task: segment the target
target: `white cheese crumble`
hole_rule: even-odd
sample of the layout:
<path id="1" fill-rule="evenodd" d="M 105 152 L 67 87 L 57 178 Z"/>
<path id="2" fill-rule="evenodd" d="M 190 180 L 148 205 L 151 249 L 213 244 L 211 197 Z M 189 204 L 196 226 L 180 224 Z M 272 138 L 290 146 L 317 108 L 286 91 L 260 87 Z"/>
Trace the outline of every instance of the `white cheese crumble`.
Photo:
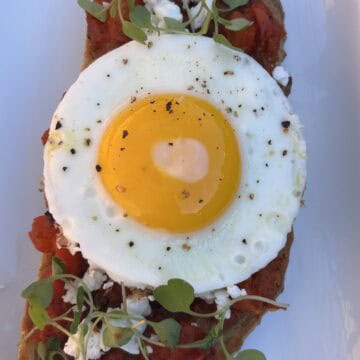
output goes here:
<path id="1" fill-rule="evenodd" d="M 100 358 L 103 353 L 108 351 L 111 349 L 103 344 L 102 337 L 103 327 L 100 332 L 88 332 L 85 336 L 85 344 L 87 341 L 86 359 L 84 359 L 81 353 L 79 345 L 80 331 L 68 338 L 68 339 L 64 346 L 64 352 L 68 355 L 73 357 L 77 360 L 95 360 Z M 129 298 L 126 300 L 127 310 L 129 314 L 136 316 L 142 317 L 150 315 L 151 309 L 148 299 L 145 296 L 144 298 L 136 299 Z M 136 355 L 141 353 L 135 336 L 133 336 L 129 342 L 120 348 L 128 353 Z M 138 322 L 135 320 L 131 321 L 123 320 L 110 320 L 110 322 L 113 326 L 120 327 L 127 327 Z M 143 324 L 135 328 L 137 332 L 143 333 L 147 325 Z M 120 308 L 116 308 L 114 309 L 110 308 L 106 311 L 120 310 Z M 150 354 L 153 350 L 150 346 L 148 350 Z M 89 330 L 93 327 L 89 324 Z"/>
<path id="2" fill-rule="evenodd" d="M 100 289 L 107 278 L 106 274 L 101 270 L 90 266 L 82 279 L 85 284 L 91 292 Z M 62 298 L 65 303 L 76 304 L 76 298 L 77 292 L 79 285 L 79 281 L 74 280 L 74 281 L 66 281 L 64 287 L 66 291 Z"/>
<path id="3" fill-rule="evenodd" d="M 245 289 L 240 289 L 237 285 L 233 285 L 223 289 L 215 290 L 215 291 L 203 293 L 196 295 L 205 301 L 209 304 L 214 303 L 214 301 L 217 306 L 217 310 L 220 310 L 230 302 L 230 300 L 240 296 L 244 296 L 248 294 Z M 225 313 L 225 318 L 228 319 L 231 317 L 231 313 L 230 309 Z"/>
<path id="4" fill-rule="evenodd" d="M 99 332 L 89 332 L 85 336 L 84 342 L 87 344 L 86 353 L 86 359 L 84 359 L 83 354 L 81 354 L 80 345 L 80 326 L 79 329 L 75 334 L 68 338 L 68 339 L 64 346 L 64 353 L 75 358 L 75 360 L 95 360 L 100 358 L 104 352 L 110 350 L 104 346 L 102 342 L 102 334 Z M 89 324 L 89 329 L 90 329 L 92 324 Z"/>
<path id="5" fill-rule="evenodd" d="M 227 287 L 227 292 L 232 299 L 242 296 L 246 296 L 247 294 L 246 290 L 245 289 L 241 289 L 236 285 L 231 286 Z"/>
<path id="6" fill-rule="evenodd" d="M 139 299 L 135 299 L 129 298 L 126 300 L 127 312 L 131 315 L 142 317 L 148 316 L 151 312 L 151 308 L 147 296 Z M 128 343 L 119 348 L 131 354 L 135 355 L 140 354 L 140 351 L 136 337 L 133 336 Z M 134 324 L 138 321 L 133 321 L 129 322 L 124 320 L 110 320 L 110 322 L 113 326 L 120 327 L 127 327 L 132 324 Z M 140 332 L 142 334 L 145 330 L 146 326 L 147 325 L 143 324 L 136 327 L 136 331 Z M 118 308 L 116 309 L 108 309 L 107 311 L 109 312 L 113 310 L 121 310 Z"/>
<path id="7" fill-rule="evenodd" d="M 173 2 L 168 0 L 144 0 L 145 6 L 151 14 L 151 20 L 152 24 L 156 27 L 163 28 L 167 28 L 164 18 L 167 17 L 172 18 L 181 22 L 182 22 L 183 18 L 180 7 Z"/>
<path id="8" fill-rule="evenodd" d="M 275 80 L 280 84 L 285 87 L 288 84 L 290 77 L 289 73 L 281 66 L 276 66 L 273 71 L 272 75 Z"/>
<path id="9" fill-rule="evenodd" d="M 113 287 L 114 286 L 114 282 L 112 281 L 108 281 L 104 283 L 102 288 L 105 290 L 106 290 Z"/>
<path id="10" fill-rule="evenodd" d="M 191 27 L 193 31 L 198 30 L 203 24 L 208 13 L 208 11 L 204 8 L 203 8 L 198 16 L 191 23 Z M 201 1 L 198 1 L 196 5 L 190 8 L 188 6 L 188 2 L 189 1 L 185 0 L 183 2 L 184 6 L 187 10 L 187 11 L 189 18 L 195 17 L 199 12 L 202 5 Z M 212 5 L 212 0 L 206 0 L 206 4 L 210 9 Z"/>

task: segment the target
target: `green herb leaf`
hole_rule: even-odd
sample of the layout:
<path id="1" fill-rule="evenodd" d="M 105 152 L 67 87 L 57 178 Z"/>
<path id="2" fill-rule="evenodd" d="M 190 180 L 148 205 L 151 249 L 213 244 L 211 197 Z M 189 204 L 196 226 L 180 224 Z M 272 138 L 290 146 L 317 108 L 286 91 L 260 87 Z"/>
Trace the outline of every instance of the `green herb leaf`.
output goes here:
<path id="1" fill-rule="evenodd" d="M 194 348 L 207 349 L 214 345 L 214 343 L 222 334 L 222 327 L 220 323 L 217 323 L 217 324 L 213 326 L 209 332 L 203 339 L 193 342 L 192 344 Z"/>
<path id="2" fill-rule="evenodd" d="M 232 45 L 229 41 L 224 35 L 220 34 L 213 34 L 213 40 L 216 42 L 231 48 L 233 47 Z"/>
<path id="3" fill-rule="evenodd" d="M 232 10 L 238 7 L 246 5 L 249 1 L 250 0 L 224 0 L 224 2 L 228 7 L 227 11 L 228 10 Z"/>
<path id="4" fill-rule="evenodd" d="M 49 351 L 57 351 L 61 350 L 61 346 L 60 339 L 56 337 L 51 337 L 46 343 L 46 349 Z"/>
<path id="5" fill-rule="evenodd" d="M 59 258 L 54 256 L 52 259 L 52 275 L 59 275 L 64 273 L 65 271 L 65 265 L 63 261 Z"/>
<path id="6" fill-rule="evenodd" d="M 119 310 L 113 310 L 107 313 L 106 312 L 106 316 L 111 319 L 128 319 L 128 317 L 129 315 L 123 311 Z"/>
<path id="7" fill-rule="evenodd" d="M 80 323 L 82 312 L 80 311 L 75 311 L 74 314 L 73 322 L 71 323 L 70 330 L 71 333 L 74 334 L 77 332 Z"/>
<path id="8" fill-rule="evenodd" d="M 234 359 L 235 360 L 266 360 L 266 359 L 265 355 L 261 352 L 257 350 L 243 350 L 245 351 L 241 351 Z"/>
<path id="9" fill-rule="evenodd" d="M 128 343 L 132 337 L 133 335 L 133 331 L 129 328 L 124 328 L 116 327 L 112 325 L 108 322 L 103 332 L 103 342 L 105 346 L 112 347 L 119 347 L 124 345 Z"/>
<path id="10" fill-rule="evenodd" d="M 253 22 L 246 20 L 248 19 L 242 18 L 238 18 L 230 20 L 229 20 L 219 17 L 218 20 L 218 22 L 224 25 L 226 29 L 233 31 L 239 31 L 243 30 L 247 28 L 253 24 Z"/>
<path id="11" fill-rule="evenodd" d="M 42 360 L 46 360 L 46 350 L 45 346 L 43 342 L 39 342 L 37 346 L 37 353 L 40 359 Z"/>
<path id="12" fill-rule="evenodd" d="M 105 22 L 107 19 L 107 9 L 95 2 L 93 2 L 89 0 L 78 0 L 78 5 L 91 15 L 97 19 L 102 22 Z"/>
<path id="13" fill-rule="evenodd" d="M 129 8 L 129 12 L 131 12 L 133 9 L 135 5 L 135 0 L 127 0 L 128 8 Z"/>
<path id="14" fill-rule="evenodd" d="M 147 37 L 146 33 L 138 26 L 130 22 L 126 21 L 124 21 L 122 25 L 123 30 L 124 34 L 128 36 L 130 38 L 139 42 L 143 44 L 145 44 Z"/>
<path id="15" fill-rule="evenodd" d="M 168 17 L 164 17 L 164 20 L 168 29 L 178 31 L 184 31 L 185 27 L 185 25 L 181 22 L 173 18 Z"/>
<path id="16" fill-rule="evenodd" d="M 77 294 L 76 298 L 77 306 L 78 311 L 82 311 L 82 310 L 84 303 L 85 295 L 85 291 L 83 287 L 84 286 L 79 286 L 79 288 L 77 290 Z"/>
<path id="17" fill-rule="evenodd" d="M 52 280 L 49 278 L 45 279 L 34 282 L 30 285 L 23 291 L 21 295 L 30 302 L 36 301 L 39 306 L 40 304 L 44 309 L 49 305 L 52 299 L 53 295 L 53 287 Z"/>
<path id="18" fill-rule="evenodd" d="M 133 9 L 129 14 L 129 15 L 131 22 L 141 28 L 152 28 L 151 17 L 150 13 L 144 6 L 136 5 Z"/>
<path id="19" fill-rule="evenodd" d="M 169 318 L 159 322 L 150 322 L 149 324 L 154 330 L 159 337 L 161 342 L 168 347 L 174 350 L 179 341 L 181 328 L 180 324 L 174 319 Z"/>
<path id="20" fill-rule="evenodd" d="M 167 284 L 157 287 L 154 291 L 154 296 L 157 301 L 167 310 L 173 312 L 184 312 L 186 313 L 191 312 L 190 307 L 194 300 L 194 290 L 192 286 L 184 280 L 180 279 L 170 279 Z"/>
<path id="21" fill-rule="evenodd" d="M 109 10 L 109 13 L 112 18 L 115 18 L 117 11 L 117 0 L 113 0 L 111 3 Z"/>
<path id="22" fill-rule="evenodd" d="M 42 329 L 48 323 L 50 319 L 46 311 L 39 303 L 34 300 L 32 300 L 29 304 L 29 306 L 28 313 L 33 323 L 37 328 Z"/>

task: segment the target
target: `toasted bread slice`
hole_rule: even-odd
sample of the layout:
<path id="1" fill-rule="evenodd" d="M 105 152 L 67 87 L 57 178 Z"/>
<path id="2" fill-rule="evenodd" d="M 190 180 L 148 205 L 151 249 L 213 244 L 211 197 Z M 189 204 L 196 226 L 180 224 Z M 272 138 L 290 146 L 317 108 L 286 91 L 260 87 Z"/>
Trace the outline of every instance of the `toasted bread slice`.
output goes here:
<path id="1" fill-rule="evenodd" d="M 264 305 L 255 311 L 233 311 L 231 319 L 226 322 L 224 337 L 229 352 L 234 352 L 239 350 L 247 336 L 261 320 L 262 316 L 269 310 L 269 307 Z M 293 232 L 288 234 L 288 239 L 286 244 L 277 257 L 263 269 L 256 273 L 247 281 L 254 284 L 255 288 L 265 280 L 269 282 L 270 293 L 266 295 L 275 299 L 283 290 L 286 271 L 289 259 L 291 245 L 293 240 Z M 32 336 L 26 341 L 21 342 L 19 346 L 18 360 L 39 360 L 36 350 L 37 346 Z M 262 0 L 265 5 L 270 9 L 274 18 L 280 23 L 284 24 L 284 12 L 280 0 Z M 84 69 L 96 59 L 92 46 L 88 38 L 85 45 L 82 69 Z M 22 338 L 31 331 L 33 325 L 28 313 L 28 304 L 26 304 L 25 311 L 22 322 Z M 219 346 L 217 346 L 204 358 L 207 360 L 224 360 L 225 358 L 222 351 Z M 128 360 L 141 358 L 141 356 L 132 355 L 124 352 L 118 352 L 112 356 L 107 355 L 106 359 Z M 39 274 L 43 268 L 48 267 L 51 263 L 52 255 L 43 255 L 40 263 Z M 286 55 L 282 45 L 277 56 L 277 63 L 280 64 Z M 287 96 L 290 89 L 283 89 Z"/>

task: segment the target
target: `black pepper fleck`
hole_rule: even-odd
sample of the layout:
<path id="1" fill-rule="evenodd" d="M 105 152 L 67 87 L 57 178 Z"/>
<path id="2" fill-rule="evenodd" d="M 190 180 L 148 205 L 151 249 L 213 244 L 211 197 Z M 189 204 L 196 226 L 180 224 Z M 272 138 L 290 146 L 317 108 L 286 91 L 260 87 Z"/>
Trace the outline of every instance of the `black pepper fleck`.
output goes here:
<path id="1" fill-rule="evenodd" d="M 128 243 L 129 247 L 133 247 L 135 245 L 133 241 L 131 241 Z"/>
<path id="2" fill-rule="evenodd" d="M 223 72 L 225 73 L 224 74 L 225 76 L 230 75 L 234 75 L 234 71 L 228 70 Z"/>
<path id="3" fill-rule="evenodd" d="M 243 240 L 242 238 L 242 243 L 246 245 L 247 244 L 247 240 L 244 238 Z"/>
<path id="4" fill-rule="evenodd" d="M 126 65 L 128 63 L 128 59 L 122 59 L 123 64 Z"/>
<path id="5" fill-rule="evenodd" d="M 61 168 L 63 169 L 62 170 L 65 172 L 65 171 L 69 168 L 65 166 Z"/>
<path id="6" fill-rule="evenodd" d="M 167 112 L 172 113 L 172 101 L 168 101 L 170 102 L 167 102 L 165 107 Z"/>
<path id="7" fill-rule="evenodd" d="M 91 139 L 90 138 L 86 138 L 84 141 L 84 142 L 86 146 L 90 146 L 91 144 Z"/>
<path id="8" fill-rule="evenodd" d="M 282 156 L 286 156 L 288 152 L 287 150 L 283 150 L 282 155 Z"/>
<path id="9" fill-rule="evenodd" d="M 122 135 L 122 139 L 125 139 L 128 135 L 128 131 L 127 130 L 123 130 Z"/>
<path id="10" fill-rule="evenodd" d="M 281 124 L 284 129 L 288 129 L 290 126 L 290 121 L 286 120 L 287 121 L 282 121 L 282 123 Z"/>
<path id="11" fill-rule="evenodd" d="M 173 146 L 173 143 L 171 142 L 168 143 L 169 146 Z"/>
<path id="12" fill-rule="evenodd" d="M 62 127 L 62 123 L 59 121 L 58 120 L 55 126 L 55 130 L 57 130 L 61 128 Z"/>
<path id="13" fill-rule="evenodd" d="M 101 172 L 102 168 L 98 163 L 96 166 L 97 167 L 95 167 L 97 172 Z"/>
<path id="14" fill-rule="evenodd" d="M 268 140 L 268 145 L 272 145 L 272 140 L 270 140 L 272 139 Z"/>
<path id="15" fill-rule="evenodd" d="M 171 249 L 170 245 L 169 247 L 168 245 L 166 248 L 166 251 L 170 251 Z"/>
<path id="16" fill-rule="evenodd" d="M 251 194 L 249 194 L 250 201 L 251 200 L 253 200 L 255 196 L 254 195 L 252 192 Z"/>
<path id="17" fill-rule="evenodd" d="M 73 147 L 72 149 L 71 147 L 70 152 L 72 155 L 76 154 L 76 151 Z"/>

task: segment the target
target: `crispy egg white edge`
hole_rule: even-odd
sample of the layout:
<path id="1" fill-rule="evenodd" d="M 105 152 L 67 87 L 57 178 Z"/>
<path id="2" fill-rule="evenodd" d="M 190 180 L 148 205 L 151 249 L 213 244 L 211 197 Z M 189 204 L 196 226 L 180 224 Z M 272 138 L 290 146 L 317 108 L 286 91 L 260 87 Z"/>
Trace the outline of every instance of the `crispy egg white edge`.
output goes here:
<path id="1" fill-rule="evenodd" d="M 84 257 L 106 271 L 113 280 L 137 287 L 156 287 L 171 278 L 181 278 L 191 283 L 197 293 L 218 289 L 245 280 L 273 260 L 284 245 L 298 211 L 306 177 L 306 148 L 302 133 L 302 126 L 276 82 L 257 62 L 245 54 L 229 49 L 206 38 L 195 38 L 188 36 L 163 35 L 151 37 L 152 47 L 148 48 L 135 42 L 131 42 L 101 57 L 81 73 L 58 107 L 52 119 L 49 140 L 45 147 L 44 163 L 45 190 L 50 210 L 69 241 L 79 244 Z M 238 192 L 241 198 L 236 198 L 222 216 L 208 227 L 189 234 L 175 234 L 145 227 L 123 214 L 106 192 L 95 169 L 102 134 L 115 112 L 129 105 L 132 95 L 141 98 L 149 93 L 181 93 L 203 97 L 225 113 L 235 131 L 242 158 L 242 174 Z M 281 124 L 286 119 L 292 124 L 286 134 Z M 84 138 L 92 138 L 91 146 L 84 147 Z M 62 129 L 54 130 L 58 120 L 63 124 Z M 70 148 L 76 149 L 76 154 L 71 155 Z M 201 86 L 206 79 L 207 89 Z M 234 75 L 223 75 L 232 70 Z M 287 156 L 282 155 L 283 150 L 287 150 Z M 65 165 L 68 171 L 61 171 Z M 247 239 L 246 246 L 241 239 Z M 128 246 L 131 240 L 135 246 Z M 165 251 L 168 245 L 172 251 Z"/>

